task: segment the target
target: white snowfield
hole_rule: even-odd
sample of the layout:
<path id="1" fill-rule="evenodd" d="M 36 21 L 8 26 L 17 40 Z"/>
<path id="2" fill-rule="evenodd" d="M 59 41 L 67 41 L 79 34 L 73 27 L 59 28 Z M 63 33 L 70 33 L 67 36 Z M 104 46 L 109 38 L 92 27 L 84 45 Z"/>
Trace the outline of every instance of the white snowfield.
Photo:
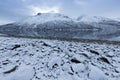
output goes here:
<path id="1" fill-rule="evenodd" d="M 0 37 L 0 80 L 120 80 L 120 46 L 118 45 L 111 45 L 105 44 L 91 43 L 71 42 L 55 40 L 34 39 L 18 38 Z"/>

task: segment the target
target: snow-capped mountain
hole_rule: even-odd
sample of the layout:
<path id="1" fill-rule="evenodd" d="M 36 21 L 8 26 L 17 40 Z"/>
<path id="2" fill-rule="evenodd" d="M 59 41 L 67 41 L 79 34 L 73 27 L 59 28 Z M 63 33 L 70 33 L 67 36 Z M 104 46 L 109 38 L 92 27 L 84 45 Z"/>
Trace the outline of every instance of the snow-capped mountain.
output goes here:
<path id="1" fill-rule="evenodd" d="M 42 24 L 47 22 L 56 21 L 72 21 L 72 19 L 67 16 L 63 15 L 64 14 L 54 13 L 38 13 L 37 15 L 33 16 L 19 22 L 19 24 L 30 24 L 28 25 L 35 24 Z"/>
<path id="2" fill-rule="evenodd" d="M 73 19 L 69 17 L 62 14 L 56 13 L 38 13 L 37 15 L 29 17 L 25 19 L 18 22 L 1 26 L 0 27 L 0 33 L 9 35 L 20 36 L 24 36 L 41 37 L 47 37 L 70 38 L 77 38 L 82 39 L 80 38 L 89 39 L 105 39 L 105 40 L 110 38 L 110 39 L 114 37 L 119 37 L 120 31 L 120 22 L 112 19 L 101 17 L 93 16 L 95 17 L 85 16 L 81 16 L 76 19 Z"/>
<path id="3" fill-rule="evenodd" d="M 58 28 L 56 29 L 61 28 L 66 28 L 73 27 L 77 27 L 75 23 L 72 19 L 73 18 L 69 18 L 69 17 L 62 14 L 56 13 L 38 13 L 37 15 L 29 17 L 28 18 L 23 20 L 16 23 L 15 24 L 19 26 L 21 26 L 25 28 L 41 28 L 39 29 L 43 28 L 41 29 L 45 28 L 49 29 Z"/>

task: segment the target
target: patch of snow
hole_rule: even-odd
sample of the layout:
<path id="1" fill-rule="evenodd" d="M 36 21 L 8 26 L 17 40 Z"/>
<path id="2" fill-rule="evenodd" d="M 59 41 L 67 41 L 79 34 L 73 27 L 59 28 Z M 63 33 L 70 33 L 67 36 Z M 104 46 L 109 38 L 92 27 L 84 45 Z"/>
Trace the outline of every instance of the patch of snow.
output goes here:
<path id="1" fill-rule="evenodd" d="M 61 67 L 60 66 L 62 63 L 61 59 L 62 61 L 62 59 L 58 57 L 53 57 L 55 58 L 51 57 L 53 58 L 49 60 L 48 65 L 50 69 L 51 69 L 57 66 L 57 67 Z"/>
<path id="2" fill-rule="evenodd" d="M 94 66 L 90 65 L 90 70 L 91 68 L 89 75 L 89 76 L 91 80 L 108 80 L 103 71 L 102 71 L 98 68 Z"/>

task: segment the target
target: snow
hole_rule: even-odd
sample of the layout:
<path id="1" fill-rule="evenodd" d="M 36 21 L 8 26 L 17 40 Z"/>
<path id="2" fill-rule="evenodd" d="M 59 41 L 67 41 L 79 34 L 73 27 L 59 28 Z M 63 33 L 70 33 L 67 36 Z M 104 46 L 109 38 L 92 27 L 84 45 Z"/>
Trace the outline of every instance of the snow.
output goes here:
<path id="1" fill-rule="evenodd" d="M 91 80 L 107 80 L 107 79 L 104 73 L 102 72 L 104 71 L 102 71 L 98 68 L 94 66 L 91 65 L 90 67 L 91 69 L 89 76 Z"/>
<path id="2" fill-rule="evenodd" d="M 11 37 L 0 37 L 0 45 L 1 43 L 0 50 L 0 80 L 119 80 L 120 78 L 120 47 L 119 45 L 91 43 L 73 42 L 55 40 L 39 39 L 16 38 Z M 20 45 L 18 46 L 16 48 L 16 45 Z"/>
<path id="3" fill-rule="evenodd" d="M 21 65 L 20 65 L 19 69 L 13 73 L 0 76 L 1 79 L 0 80 L 28 80 L 32 79 L 35 73 L 32 67 L 31 66 Z"/>
<path id="4" fill-rule="evenodd" d="M 63 15 L 64 14 L 54 13 L 40 13 L 42 14 L 37 14 L 39 15 L 29 17 L 26 19 L 18 22 L 18 24 L 30 24 L 28 25 L 36 24 L 36 25 L 44 23 L 51 21 L 71 21 L 72 19 L 67 16 Z"/>
<path id="5" fill-rule="evenodd" d="M 62 59 L 58 57 L 53 58 L 53 56 L 48 63 L 48 67 L 51 69 L 58 66 L 59 68 L 60 66 L 62 63 L 61 64 L 62 60 L 61 62 Z"/>
<path id="6" fill-rule="evenodd" d="M 106 21 L 113 20 L 108 18 L 97 16 L 93 16 L 83 15 L 77 18 L 78 23 L 79 22 L 85 22 L 89 23 L 96 22 L 97 23 L 102 21 Z"/>
<path id="7" fill-rule="evenodd" d="M 107 21 L 112 21 L 110 20 L 114 21 L 114 19 L 112 19 L 104 17 L 98 16 L 94 16 L 82 15 L 80 16 L 76 19 L 71 18 L 65 15 L 58 13 L 38 13 L 37 15 L 29 17 L 28 18 L 18 22 L 16 23 L 21 25 L 22 23 L 22 25 L 27 24 L 31 25 L 34 24 L 39 25 L 37 24 L 42 24 L 47 22 L 51 22 L 52 20 L 52 22 L 59 21 L 65 21 L 72 22 L 70 21 L 77 22 L 85 22 L 90 23 L 97 22 L 95 23 Z"/>
<path id="8" fill-rule="evenodd" d="M 113 20 L 120 21 L 120 18 L 113 18 L 115 19 Z"/>

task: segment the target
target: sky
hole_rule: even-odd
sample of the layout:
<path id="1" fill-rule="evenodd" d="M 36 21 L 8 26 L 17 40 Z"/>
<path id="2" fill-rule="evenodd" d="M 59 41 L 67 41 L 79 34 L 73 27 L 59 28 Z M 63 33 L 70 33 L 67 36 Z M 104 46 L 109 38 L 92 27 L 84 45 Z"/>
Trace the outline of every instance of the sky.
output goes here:
<path id="1" fill-rule="evenodd" d="M 12 22 L 18 21 L 25 18 L 29 16 L 31 16 L 35 15 L 40 12 L 43 13 L 59 13 L 67 15 L 73 18 L 75 18 L 81 15 L 97 16 L 101 16 L 111 18 L 120 18 L 120 0 L 0 0 L 0 24 L 4 24 Z"/>

